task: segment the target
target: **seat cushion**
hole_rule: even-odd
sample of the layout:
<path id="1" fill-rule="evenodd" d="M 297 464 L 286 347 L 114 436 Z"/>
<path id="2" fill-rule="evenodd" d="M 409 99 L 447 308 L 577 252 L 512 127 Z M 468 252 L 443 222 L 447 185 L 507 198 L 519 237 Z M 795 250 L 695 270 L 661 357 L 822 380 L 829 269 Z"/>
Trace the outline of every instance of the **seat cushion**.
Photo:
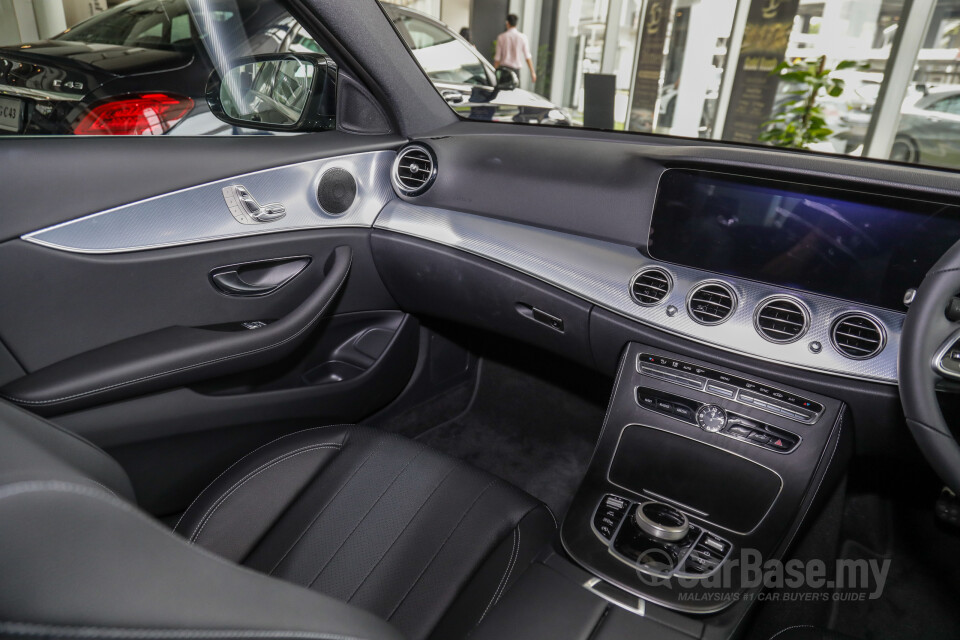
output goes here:
<path id="1" fill-rule="evenodd" d="M 555 532 L 556 523 L 545 505 L 503 481 L 409 439 L 366 427 L 339 425 L 301 431 L 269 443 L 235 463 L 200 494 L 175 527 L 185 538 L 233 561 L 366 609 L 397 626 L 409 638 L 462 637 L 480 621 Z"/>

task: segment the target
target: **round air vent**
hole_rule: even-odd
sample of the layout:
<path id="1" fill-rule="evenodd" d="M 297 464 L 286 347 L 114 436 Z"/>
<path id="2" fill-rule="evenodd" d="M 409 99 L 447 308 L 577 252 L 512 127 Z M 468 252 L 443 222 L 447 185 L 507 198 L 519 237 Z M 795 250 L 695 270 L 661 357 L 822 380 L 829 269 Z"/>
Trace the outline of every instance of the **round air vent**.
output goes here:
<path id="1" fill-rule="evenodd" d="M 784 344 L 794 342 L 805 334 L 809 326 L 809 315 L 805 307 L 793 298 L 782 296 L 776 296 L 759 303 L 754 316 L 754 326 L 760 335 L 771 342 Z"/>
<path id="2" fill-rule="evenodd" d="M 631 296 L 636 303 L 645 306 L 653 306 L 661 302 L 668 294 L 672 288 L 672 279 L 669 273 L 662 269 L 653 267 L 642 270 L 633 278 L 630 288 Z"/>
<path id="3" fill-rule="evenodd" d="M 407 196 L 414 196 L 419 195 L 426 191 L 433 183 L 437 173 L 436 160 L 432 150 L 423 145 L 415 144 L 406 147 L 399 152 L 393 166 L 391 177 L 395 189 L 401 194 Z"/>
<path id="4" fill-rule="evenodd" d="M 732 289 L 724 283 L 713 281 L 707 281 L 696 285 L 688 296 L 687 305 L 688 314 L 697 322 L 706 325 L 717 325 L 727 320 L 732 314 L 736 307 L 736 296 Z"/>
<path id="5" fill-rule="evenodd" d="M 831 330 L 831 340 L 834 347 L 845 356 L 852 359 L 869 359 L 881 352 L 885 345 L 885 332 L 879 321 L 865 314 L 859 313 L 849 313 L 838 318 L 834 323 Z"/>

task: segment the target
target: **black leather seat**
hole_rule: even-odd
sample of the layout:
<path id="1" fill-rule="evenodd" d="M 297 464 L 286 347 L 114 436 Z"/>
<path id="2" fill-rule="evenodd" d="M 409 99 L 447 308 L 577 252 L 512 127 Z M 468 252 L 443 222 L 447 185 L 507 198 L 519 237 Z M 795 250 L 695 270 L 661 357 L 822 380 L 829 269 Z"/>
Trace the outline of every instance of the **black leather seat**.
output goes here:
<path id="1" fill-rule="evenodd" d="M 95 446 L 9 404 L 0 404 L 0 635 L 78 637 L 92 629 L 114 637 L 251 638 L 462 638 L 479 622 L 554 533 L 555 521 L 544 505 L 506 483 L 408 439 L 363 427 L 341 425 L 307 430 L 278 439 L 236 462 L 199 495 L 178 523 L 176 535 L 133 507 L 130 482 L 117 464 Z"/>

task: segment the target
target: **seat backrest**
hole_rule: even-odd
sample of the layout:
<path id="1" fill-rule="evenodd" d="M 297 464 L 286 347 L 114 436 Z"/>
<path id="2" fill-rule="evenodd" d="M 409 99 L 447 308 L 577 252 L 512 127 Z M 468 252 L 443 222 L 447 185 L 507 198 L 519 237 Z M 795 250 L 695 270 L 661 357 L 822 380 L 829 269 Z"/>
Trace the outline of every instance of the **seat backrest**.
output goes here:
<path id="1" fill-rule="evenodd" d="M 398 639 L 402 636 L 390 625 L 368 613 L 315 592 L 248 570 L 185 541 L 135 506 L 130 481 L 120 466 L 96 446 L 16 407 L 0 401 L 0 637 L 38 637 L 174 638 L 267 640 Z"/>

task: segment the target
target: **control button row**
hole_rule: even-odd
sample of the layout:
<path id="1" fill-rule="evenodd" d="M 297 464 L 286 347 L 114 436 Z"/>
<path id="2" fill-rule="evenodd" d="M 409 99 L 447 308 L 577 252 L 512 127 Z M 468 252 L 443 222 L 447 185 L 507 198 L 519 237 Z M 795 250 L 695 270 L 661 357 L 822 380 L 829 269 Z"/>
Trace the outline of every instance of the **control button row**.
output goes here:
<path id="1" fill-rule="evenodd" d="M 752 406 L 802 422 L 811 422 L 816 416 L 811 412 L 799 409 L 788 408 L 775 402 L 763 400 L 753 395 L 740 391 L 737 399 L 742 403 Z"/>
<path id="2" fill-rule="evenodd" d="M 663 368 L 644 365 L 641 369 L 641 373 L 670 382 L 684 386 L 697 389 L 703 389 L 705 379 L 697 376 L 676 371 L 668 370 Z"/>
<path id="3" fill-rule="evenodd" d="M 643 388 L 637 388 L 637 400 L 640 405 L 651 410 L 683 420 L 692 424 L 696 423 L 695 413 L 700 404 L 694 401 L 682 399 L 671 394 L 665 394 L 661 392 L 656 392 Z"/>
<path id="4" fill-rule="evenodd" d="M 696 401 L 656 390 L 638 387 L 636 391 L 637 402 L 643 407 L 661 414 L 669 416 L 699 427 L 706 431 L 746 441 L 758 446 L 781 453 L 790 453 L 799 445 L 800 439 L 797 435 L 762 422 L 749 419 L 738 414 L 726 412 L 717 407 L 720 412 L 724 414 L 721 419 L 714 415 L 712 421 L 702 422 L 697 418 L 702 409 L 715 405 L 704 405 Z"/>
<path id="5" fill-rule="evenodd" d="M 630 502 L 623 498 L 612 494 L 607 494 L 601 502 L 597 509 L 594 519 L 594 527 L 601 536 L 608 540 L 612 538 L 613 534 L 630 505 Z"/>
<path id="6" fill-rule="evenodd" d="M 732 416 L 724 435 L 732 436 L 778 452 L 790 452 L 799 444 L 799 438 L 793 434 L 775 428 L 769 425 L 765 425 L 748 420 L 738 416 Z"/>
<path id="7" fill-rule="evenodd" d="M 747 397 L 760 402 L 744 402 L 801 422 L 813 422 L 825 408 L 820 404 L 789 392 L 736 376 L 667 357 L 645 353 L 638 356 L 637 369 L 640 373 L 730 399 L 736 399 L 737 393 L 747 392 Z M 771 399 L 766 402 L 763 398 Z"/>
<path id="8" fill-rule="evenodd" d="M 703 576 L 713 572 L 724 560 L 728 554 L 732 545 L 728 542 L 712 534 L 705 533 L 691 551 L 684 562 L 683 573 L 696 576 Z"/>

